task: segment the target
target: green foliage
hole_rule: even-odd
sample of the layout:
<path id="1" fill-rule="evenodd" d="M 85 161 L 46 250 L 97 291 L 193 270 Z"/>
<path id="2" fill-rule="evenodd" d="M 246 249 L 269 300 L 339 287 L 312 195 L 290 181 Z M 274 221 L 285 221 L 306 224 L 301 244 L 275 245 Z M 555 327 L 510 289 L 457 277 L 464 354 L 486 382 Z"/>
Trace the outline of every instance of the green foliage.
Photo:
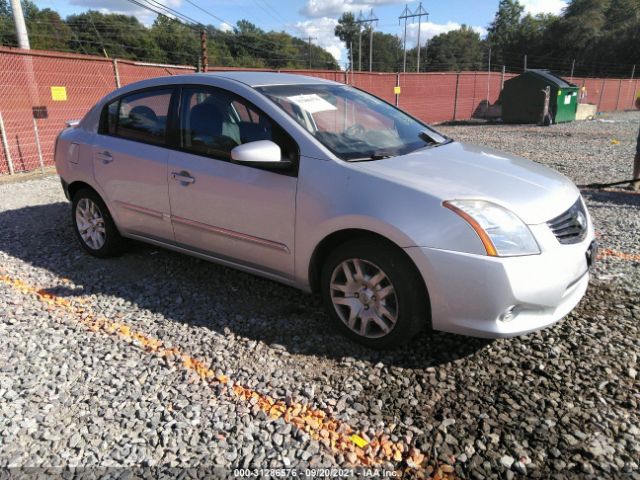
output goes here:
<path id="1" fill-rule="evenodd" d="M 96 11 L 89 11 L 61 19 L 58 13 L 48 8 L 41 10 L 30 0 L 23 0 L 23 8 L 32 49 L 67 51 L 118 58 L 175 64 L 197 65 L 200 57 L 200 33 L 197 28 L 190 27 L 170 18 L 158 16 L 151 27 L 146 27 L 134 17 L 120 14 L 106 14 Z M 206 26 L 209 65 L 266 68 L 308 68 L 310 59 L 313 68 L 324 69 L 337 69 L 338 65 L 333 57 L 323 49 L 283 32 L 266 32 L 250 22 L 241 19 L 232 32 L 223 32 L 210 25 Z M 12 16 L 8 0 L 0 0 L 0 44 L 16 46 L 16 41 Z"/>
<path id="2" fill-rule="evenodd" d="M 352 57 L 354 59 L 354 63 L 358 63 L 356 55 L 358 50 L 358 35 L 360 31 L 360 25 L 356 23 L 356 19 L 352 12 L 346 12 L 340 17 L 334 31 L 334 33 L 347 47 L 349 62 Z"/>
<path id="3" fill-rule="evenodd" d="M 492 49 L 492 56 L 496 63 L 507 63 L 507 52 L 519 41 L 521 24 L 521 18 L 525 8 L 516 0 L 500 0 L 499 7 L 493 21 L 488 28 L 487 40 Z"/>
<path id="4" fill-rule="evenodd" d="M 486 47 L 479 34 L 468 26 L 462 25 L 460 29 L 455 30 L 438 35 L 432 38 L 427 46 L 423 46 L 421 50 L 421 71 L 447 71 L 480 70 L 486 62 Z M 407 71 L 416 71 L 417 49 L 415 48 L 408 51 L 407 66 Z"/>
<path id="5" fill-rule="evenodd" d="M 157 47 L 160 53 L 158 60 L 162 63 L 185 65 L 197 65 L 200 52 L 199 38 L 194 30 L 174 20 L 159 15 L 154 22 L 149 32 L 152 44 Z"/>
<path id="6" fill-rule="evenodd" d="M 402 42 L 400 38 L 394 35 L 373 31 L 372 45 L 373 45 L 372 71 L 389 72 L 398 71 L 399 66 L 402 56 Z M 371 29 L 365 28 L 362 33 L 362 71 L 369 71 L 370 51 L 369 47 Z M 359 51 L 356 43 L 354 43 L 354 59 L 355 69 L 357 70 L 359 66 L 358 57 Z"/>
<path id="7" fill-rule="evenodd" d="M 370 58 L 369 50 L 371 29 L 357 24 L 354 15 L 350 12 L 342 14 L 334 30 L 335 35 L 343 41 L 347 47 L 348 55 L 350 61 L 352 53 L 350 49 L 353 49 L 353 54 L 354 70 L 358 70 L 361 65 L 362 71 L 368 71 Z M 400 38 L 395 35 L 387 34 L 382 32 L 374 31 L 372 40 L 373 46 L 373 71 L 397 71 L 402 53 L 402 43 Z"/>
<path id="8" fill-rule="evenodd" d="M 29 33 L 30 45 L 32 49 L 47 50 L 55 49 L 57 45 L 63 44 L 66 45 L 71 39 L 72 34 L 70 28 L 61 18 L 58 13 L 48 8 L 41 10 L 31 10 L 32 16 L 26 17 L 27 29 Z"/>
<path id="9" fill-rule="evenodd" d="M 561 16 L 547 15 L 523 15 L 523 9 L 517 0 L 501 0 L 498 11 L 489 28 L 487 39 L 493 50 L 493 64 L 505 64 L 511 67 L 521 67 L 524 53 L 528 55 L 528 68 L 547 68 L 567 73 L 571 69 L 572 60 L 576 60 L 575 75 L 629 75 L 632 64 L 640 64 L 640 0 L 570 0 Z"/>
<path id="10" fill-rule="evenodd" d="M 0 0 L 0 45 L 12 45 L 16 43 L 16 41 L 13 23 L 11 11 L 8 0 Z"/>

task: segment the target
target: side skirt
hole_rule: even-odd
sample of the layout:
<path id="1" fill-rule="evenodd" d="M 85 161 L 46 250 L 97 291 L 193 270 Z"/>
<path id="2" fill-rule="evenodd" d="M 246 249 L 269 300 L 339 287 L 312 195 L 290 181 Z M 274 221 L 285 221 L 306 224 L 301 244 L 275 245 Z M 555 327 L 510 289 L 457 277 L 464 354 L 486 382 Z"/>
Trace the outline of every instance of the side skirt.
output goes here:
<path id="1" fill-rule="evenodd" d="M 146 243 L 188 255 L 228 267 L 275 281 L 292 287 L 307 291 L 304 287 L 294 280 L 290 278 L 271 272 L 260 269 L 256 267 L 243 264 L 234 261 L 209 254 L 178 245 L 131 233 L 123 234 L 123 236 Z"/>

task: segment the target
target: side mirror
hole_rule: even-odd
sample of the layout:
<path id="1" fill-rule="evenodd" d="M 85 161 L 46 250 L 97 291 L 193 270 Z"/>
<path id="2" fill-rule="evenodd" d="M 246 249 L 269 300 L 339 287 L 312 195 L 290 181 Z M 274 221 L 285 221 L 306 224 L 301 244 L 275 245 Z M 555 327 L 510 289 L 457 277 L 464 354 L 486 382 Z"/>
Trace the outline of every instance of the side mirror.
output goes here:
<path id="1" fill-rule="evenodd" d="M 261 140 L 243 144 L 236 147 L 231 150 L 231 161 L 238 164 L 271 169 L 285 169 L 291 167 L 292 162 L 282 158 L 280 146 L 269 140 Z"/>

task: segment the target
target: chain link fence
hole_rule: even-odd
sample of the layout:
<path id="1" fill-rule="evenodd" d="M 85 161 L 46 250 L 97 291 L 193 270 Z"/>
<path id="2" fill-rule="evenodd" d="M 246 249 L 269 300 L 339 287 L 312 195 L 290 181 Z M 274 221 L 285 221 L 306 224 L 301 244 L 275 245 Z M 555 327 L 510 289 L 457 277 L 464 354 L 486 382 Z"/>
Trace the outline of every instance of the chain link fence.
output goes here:
<path id="1" fill-rule="evenodd" d="M 80 119 L 97 100 L 116 88 L 137 81 L 154 77 L 196 72 L 193 66 L 163 65 L 56 52 L 28 51 L 0 46 L 0 131 L 2 142 L 0 150 L 0 174 L 10 174 L 29 171 L 53 165 L 55 138 L 69 120 Z M 488 105 L 496 102 L 505 81 L 516 74 L 498 72 L 378 73 L 313 70 L 281 70 L 281 72 L 308 75 L 353 85 L 399 106 L 423 121 L 432 123 L 455 120 L 466 120 L 484 114 Z M 573 77 L 572 82 L 584 89 L 582 102 L 596 104 L 599 112 L 632 109 L 640 83 L 637 79 L 587 78 Z M 213 67 L 209 71 L 231 69 Z"/>

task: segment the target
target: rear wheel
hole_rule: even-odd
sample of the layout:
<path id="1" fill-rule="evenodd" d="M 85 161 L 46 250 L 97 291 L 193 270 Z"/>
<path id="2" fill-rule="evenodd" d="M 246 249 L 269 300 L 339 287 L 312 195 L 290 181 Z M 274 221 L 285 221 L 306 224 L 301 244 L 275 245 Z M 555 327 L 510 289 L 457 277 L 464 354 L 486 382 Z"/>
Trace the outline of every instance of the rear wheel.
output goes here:
<path id="1" fill-rule="evenodd" d="M 104 258 L 121 253 L 122 239 L 105 204 L 97 193 L 89 189 L 81 189 L 72 198 L 72 220 L 77 237 L 82 247 L 93 256 Z"/>
<path id="2" fill-rule="evenodd" d="M 371 348 L 389 348 L 408 342 L 427 324 L 428 302 L 426 291 L 413 264 L 398 248 L 377 240 L 361 240 L 347 243 L 339 247 L 329 255 L 322 269 L 321 282 L 321 290 L 326 309 L 340 330 L 353 339 Z"/>

